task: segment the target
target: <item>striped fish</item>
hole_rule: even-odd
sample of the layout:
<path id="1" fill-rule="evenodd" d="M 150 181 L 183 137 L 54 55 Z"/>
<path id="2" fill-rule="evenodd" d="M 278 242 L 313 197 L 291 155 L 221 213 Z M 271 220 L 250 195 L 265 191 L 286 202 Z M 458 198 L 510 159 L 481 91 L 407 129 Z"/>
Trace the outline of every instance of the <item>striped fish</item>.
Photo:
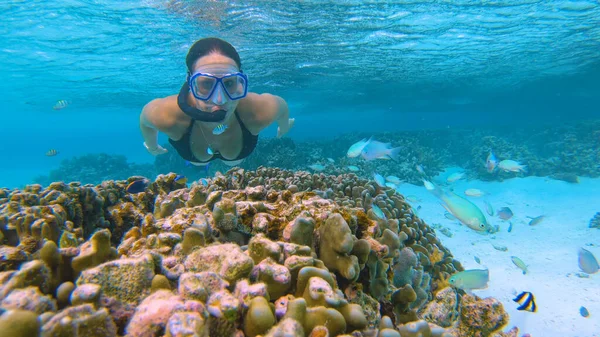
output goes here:
<path id="1" fill-rule="evenodd" d="M 44 154 L 49 157 L 55 156 L 59 153 L 58 151 L 54 149 L 51 149 Z"/>
<path id="2" fill-rule="evenodd" d="M 212 133 L 215 135 L 219 135 L 223 133 L 228 127 L 228 126 L 223 124 L 219 124 L 213 129 Z"/>
<path id="3" fill-rule="evenodd" d="M 536 312 L 537 308 L 534 298 L 533 294 L 530 292 L 521 292 L 517 297 L 512 300 L 514 301 L 520 304 L 520 306 L 516 309 L 520 311 L 525 311 Z"/>
<path id="4" fill-rule="evenodd" d="M 60 100 L 53 106 L 53 110 L 60 110 L 67 107 L 69 104 L 69 102 L 65 100 Z"/>

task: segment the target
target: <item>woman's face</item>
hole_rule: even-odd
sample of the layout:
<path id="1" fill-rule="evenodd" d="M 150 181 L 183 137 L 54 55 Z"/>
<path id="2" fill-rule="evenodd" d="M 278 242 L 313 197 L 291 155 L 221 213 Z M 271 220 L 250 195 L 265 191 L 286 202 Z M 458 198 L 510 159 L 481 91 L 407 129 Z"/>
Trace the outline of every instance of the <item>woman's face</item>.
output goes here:
<path id="1" fill-rule="evenodd" d="M 240 72 L 234 60 L 217 52 L 213 52 L 200 58 L 194 64 L 192 75 L 198 72 L 211 74 L 217 76 Z M 198 99 L 191 95 L 195 103 L 197 109 L 207 112 L 214 112 L 220 110 L 225 110 L 229 118 L 239 102 L 239 100 L 231 100 L 222 89 L 220 82 L 210 97 L 205 101 Z M 201 80 L 195 84 L 197 84 L 199 90 L 210 90 L 210 88 L 203 88 L 203 84 Z"/>

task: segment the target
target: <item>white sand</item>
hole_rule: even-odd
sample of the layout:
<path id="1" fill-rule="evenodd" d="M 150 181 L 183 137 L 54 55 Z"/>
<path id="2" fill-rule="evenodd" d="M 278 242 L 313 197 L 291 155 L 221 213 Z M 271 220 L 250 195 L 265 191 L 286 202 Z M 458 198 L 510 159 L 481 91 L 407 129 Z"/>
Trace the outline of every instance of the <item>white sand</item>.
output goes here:
<path id="1" fill-rule="evenodd" d="M 583 247 L 590 251 L 600 260 L 600 229 L 588 228 L 589 221 L 595 213 L 600 211 L 600 179 L 581 178 L 579 184 L 572 184 L 547 178 L 529 177 L 511 179 L 500 182 L 469 181 L 459 180 L 450 185 L 456 193 L 464 197 L 464 189 L 477 188 L 489 194 L 482 197 L 465 197 L 480 207 L 492 225 L 500 224 L 500 232 L 493 234 L 481 235 L 444 217 L 445 210 L 436 198 L 422 186 L 403 184 L 398 189 L 406 196 L 413 195 L 419 197 L 421 201 L 412 205 L 422 205 L 418 214 L 429 224 L 438 223 L 450 229 L 454 235 L 450 238 L 436 231 L 437 235 L 466 269 L 482 269 L 486 267 L 490 269 L 490 281 L 487 289 L 472 291 L 480 297 L 493 296 L 502 302 L 510 317 L 510 321 L 506 328 L 519 327 L 519 336 L 528 333 L 535 337 L 540 336 L 581 337 L 600 336 L 600 272 L 583 279 L 575 275 L 580 272 L 578 265 L 578 248 Z M 495 216 L 491 218 L 485 211 L 483 199 L 488 200 L 496 210 L 504 206 L 510 207 L 515 215 L 511 220 L 514 229 L 508 234 L 508 223 Z M 511 300 L 522 291 L 533 292 L 538 309 L 536 313 L 516 310 L 518 304 Z M 529 267 L 529 271 L 525 276 L 511 261 L 511 255 L 519 256 Z M 534 217 L 542 214 L 548 217 L 535 227 L 529 226 L 529 216 Z M 588 318 L 582 317 L 578 309 L 583 305 L 591 312 Z M 493 249 L 492 244 L 505 246 L 509 249 L 505 252 Z M 481 265 L 475 263 L 474 256 L 480 257 Z M 444 173 L 437 180 L 449 174 Z"/>

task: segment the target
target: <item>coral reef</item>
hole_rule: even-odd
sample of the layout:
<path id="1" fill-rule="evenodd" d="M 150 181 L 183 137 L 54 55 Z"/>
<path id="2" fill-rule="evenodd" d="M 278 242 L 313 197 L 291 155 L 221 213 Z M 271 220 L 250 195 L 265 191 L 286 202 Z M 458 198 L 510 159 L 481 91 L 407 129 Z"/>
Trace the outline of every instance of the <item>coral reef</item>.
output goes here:
<path id="1" fill-rule="evenodd" d="M 0 304 L 5 312 L 0 317 L 0 326 L 10 318 L 28 325 L 14 335 L 42 336 L 275 336 L 286 332 L 294 336 L 340 335 L 369 336 L 483 336 L 501 329 L 507 322 L 502 306 L 493 299 L 482 300 L 469 295 L 462 296 L 459 305 L 443 305 L 452 301 L 445 297 L 448 276 L 463 268 L 440 242 L 431 228 L 414 214 L 402 195 L 353 174 L 327 175 L 260 167 L 252 171 L 234 168 L 203 183 L 183 187 L 175 182 L 176 173 L 160 175 L 141 193 L 130 194 L 124 189 L 136 176 L 123 181 L 106 181 L 96 186 L 83 186 L 78 183 L 53 183 L 48 186 L 30 185 L 21 190 L 2 190 L 0 196 L 1 253 L 8 257 L 0 272 Z M 384 220 L 373 213 L 372 205 L 376 205 L 387 215 Z M 444 316 L 438 308 L 447 308 L 451 314 Z M 327 190 L 329 198 L 323 198 L 318 192 Z M 436 309 L 427 309 L 441 301 Z"/>

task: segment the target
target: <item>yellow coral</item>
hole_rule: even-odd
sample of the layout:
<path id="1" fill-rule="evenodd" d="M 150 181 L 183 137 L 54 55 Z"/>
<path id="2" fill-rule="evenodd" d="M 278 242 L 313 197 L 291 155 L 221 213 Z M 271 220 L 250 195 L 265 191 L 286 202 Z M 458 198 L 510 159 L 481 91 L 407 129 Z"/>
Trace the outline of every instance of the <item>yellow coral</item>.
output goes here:
<path id="1" fill-rule="evenodd" d="M 431 253 L 429 257 L 432 264 L 433 265 L 434 265 L 443 260 L 445 256 L 444 252 L 437 247 L 438 246 L 433 245 L 433 252 Z"/>

